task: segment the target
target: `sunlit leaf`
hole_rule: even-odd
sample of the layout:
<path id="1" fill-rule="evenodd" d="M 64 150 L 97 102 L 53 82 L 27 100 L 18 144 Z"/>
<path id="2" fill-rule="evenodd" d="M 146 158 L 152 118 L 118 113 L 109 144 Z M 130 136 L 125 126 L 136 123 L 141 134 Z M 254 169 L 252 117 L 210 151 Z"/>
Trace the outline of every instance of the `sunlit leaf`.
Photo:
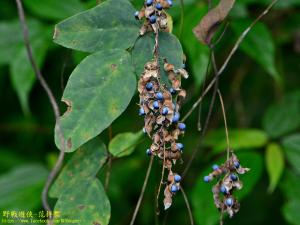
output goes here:
<path id="1" fill-rule="evenodd" d="M 133 152 L 136 146 L 141 138 L 143 134 L 143 133 L 141 130 L 140 132 L 134 133 L 129 132 L 125 133 L 121 133 L 115 136 L 110 142 L 108 148 L 111 154 L 116 157 L 121 157 L 129 155 Z"/>
<path id="2" fill-rule="evenodd" d="M 266 166 L 269 177 L 270 182 L 269 187 L 269 192 L 273 192 L 277 185 L 280 180 L 282 174 L 284 169 L 284 157 L 281 146 L 277 144 L 273 143 L 271 143 L 267 146 L 266 155 Z"/>
<path id="3" fill-rule="evenodd" d="M 262 147 L 267 143 L 268 139 L 268 137 L 264 131 L 256 129 L 230 129 L 229 132 L 230 147 L 234 149 L 235 150 L 239 149 L 254 148 L 258 148 Z M 206 136 L 204 140 L 204 144 L 213 148 L 215 153 L 223 151 L 227 148 L 227 143 L 226 139 L 225 130 L 223 129 L 218 129 L 220 130 L 215 130 L 211 132 Z"/>
<path id="4" fill-rule="evenodd" d="M 68 106 L 68 110 L 61 118 L 61 126 L 65 140 L 65 151 L 70 152 L 74 151 L 80 146 L 99 134 L 113 122 L 127 107 L 134 93 L 136 86 L 136 79 L 133 70 L 128 52 L 115 49 L 95 53 L 85 58 L 74 70 L 69 79 L 63 95 L 62 99 Z M 60 137 L 56 128 L 55 138 L 57 146 L 60 148 Z"/>

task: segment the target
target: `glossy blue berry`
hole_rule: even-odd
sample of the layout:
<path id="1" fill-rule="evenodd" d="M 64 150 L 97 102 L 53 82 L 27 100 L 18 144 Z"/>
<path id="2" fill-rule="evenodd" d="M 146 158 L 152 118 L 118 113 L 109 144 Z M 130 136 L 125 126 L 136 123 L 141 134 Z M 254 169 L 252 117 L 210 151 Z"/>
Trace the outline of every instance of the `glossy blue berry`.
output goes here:
<path id="1" fill-rule="evenodd" d="M 183 63 L 182 66 L 183 70 L 184 69 L 186 68 L 186 64 Z"/>
<path id="2" fill-rule="evenodd" d="M 182 131 L 184 131 L 186 129 L 186 125 L 183 123 L 178 123 L 178 128 Z"/>
<path id="3" fill-rule="evenodd" d="M 176 181 L 177 183 L 181 181 L 181 176 L 177 174 L 174 176 L 175 183 Z"/>
<path id="4" fill-rule="evenodd" d="M 168 3 L 171 7 L 173 5 L 173 1 L 171 0 L 167 0 Z"/>
<path id="5" fill-rule="evenodd" d="M 161 92 L 157 92 L 156 95 L 156 99 L 159 100 L 163 100 L 163 98 L 164 98 L 162 93 Z"/>
<path id="6" fill-rule="evenodd" d="M 146 3 L 147 6 L 151 6 L 153 4 L 153 0 L 147 0 Z"/>
<path id="7" fill-rule="evenodd" d="M 146 114 L 144 109 L 141 107 L 139 110 L 139 114 L 140 116 L 144 116 Z"/>
<path id="8" fill-rule="evenodd" d="M 207 183 L 211 181 L 213 179 L 209 176 L 205 176 L 203 179 L 205 183 L 206 182 Z"/>
<path id="9" fill-rule="evenodd" d="M 149 149 L 147 149 L 146 152 L 147 155 L 150 156 L 152 155 L 152 151 Z"/>
<path id="10" fill-rule="evenodd" d="M 146 84 L 146 89 L 149 91 L 151 91 L 153 87 L 153 83 L 149 82 Z"/>
<path id="11" fill-rule="evenodd" d="M 169 111 L 168 107 L 163 107 L 162 111 L 162 115 L 164 115 L 164 116 L 168 114 Z"/>
<path id="12" fill-rule="evenodd" d="M 143 131 L 143 133 L 146 134 L 147 132 L 144 126 Z"/>
<path id="13" fill-rule="evenodd" d="M 232 206 L 234 201 L 233 200 L 232 198 L 227 198 L 225 201 L 226 206 L 231 207 Z"/>
<path id="14" fill-rule="evenodd" d="M 151 15 L 153 16 L 150 16 L 149 20 L 151 24 L 154 24 L 156 21 L 157 17 L 155 15 Z"/>
<path id="15" fill-rule="evenodd" d="M 171 192 L 176 193 L 179 189 L 180 188 L 176 185 L 174 183 L 171 187 Z"/>
<path id="16" fill-rule="evenodd" d="M 176 90 L 174 88 L 170 88 L 169 91 L 172 95 L 176 94 Z"/>
<path id="17" fill-rule="evenodd" d="M 153 104 L 153 108 L 155 109 L 159 109 L 159 102 L 158 101 L 154 101 Z"/>
<path id="18" fill-rule="evenodd" d="M 230 174 L 230 179 L 233 181 L 237 181 L 238 180 L 238 176 L 235 174 Z"/>
<path id="19" fill-rule="evenodd" d="M 139 11 L 136 11 L 134 14 L 135 18 L 138 19 L 139 19 Z"/>
<path id="20" fill-rule="evenodd" d="M 177 143 L 176 145 L 177 149 L 182 150 L 184 147 L 185 146 L 181 143 Z"/>
<path id="21" fill-rule="evenodd" d="M 220 192 L 224 194 L 228 193 L 227 192 L 227 190 L 225 186 L 223 184 L 220 188 Z"/>
<path id="22" fill-rule="evenodd" d="M 234 166 L 237 170 L 240 166 L 240 163 L 238 161 L 234 161 Z"/>
<path id="23" fill-rule="evenodd" d="M 173 117 L 172 122 L 174 123 L 178 122 L 180 118 L 180 114 L 177 112 L 175 112 Z"/>
<path id="24" fill-rule="evenodd" d="M 212 167 L 213 170 L 218 170 L 219 168 L 220 167 L 216 164 L 215 163 Z"/>
<path id="25" fill-rule="evenodd" d="M 156 9 L 158 10 L 162 10 L 163 6 L 162 8 L 162 5 L 159 3 L 156 4 Z"/>

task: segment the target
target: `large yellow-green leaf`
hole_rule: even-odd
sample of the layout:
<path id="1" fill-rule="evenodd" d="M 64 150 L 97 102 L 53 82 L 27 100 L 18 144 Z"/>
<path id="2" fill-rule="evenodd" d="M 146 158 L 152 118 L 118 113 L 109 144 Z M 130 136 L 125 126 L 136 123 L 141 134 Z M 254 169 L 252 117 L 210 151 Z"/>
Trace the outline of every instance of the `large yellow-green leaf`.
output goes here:
<path id="1" fill-rule="evenodd" d="M 256 129 L 229 129 L 229 133 L 230 147 L 234 149 L 235 150 L 239 149 L 252 148 L 257 148 L 262 147 L 267 143 L 268 139 L 268 137 L 264 131 Z M 204 139 L 204 144 L 213 148 L 214 152 L 219 152 L 224 151 L 227 147 L 226 137 L 224 128 L 210 132 Z"/>
<path id="2" fill-rule="evenodd" d="M 215 225 L 219 220 L 220 215 L 218 210 L 215 207 L 213 200 L 212 186 L 214 182 L 206 183 L 203 181 L 203 177 L 212 171 L 211 166 L 210 166 L 202 172 L 199 176 L 196 184 L 192 192 L 191 199 L 192 204 L 194 209 L 195 222 L 199 225 Z M 243 166 L 251 168 L 251 171 L 244 175 L 241 175 L 240 178 L 243 182 L 243 189 L 236 192 L 235 193 L 239 201 L 249 194 L 255 186 L 262 174 L 263 170 L 263 161 L 262 156 L 257 153 L 253 152 L 240 152 L 237 154 Z M 216 163 L 220 164 L 225 161 L 218 160 Z"/>
<path id="3" fill-rule="evenodd" d="M 76 152 L 61 172 L 55 182 L 52 186 L 49 193 L 51 197 L 58 198 L 64 191 L 70 187 L 79 185 L 81 182 L 86 180 L 90 178 L 94 178 L 103 165 L 107 159 L 107 151 L 105 145 L 97 138 L 95 138 L 90 141 L 81 147 Z"/>
<path id="4" fill-rule="evenodd" d="M 129 132 L 123 133 L 121 133 L 115 136 L 110 142 L 108 148 L 111 154 L 116 157 L 121 157 L 129 155 L 133 152 L 136 146 L 141 138 L 143 134 L 143 133 L 141 130 L 140 132 L 134 133 Z"/>
<path id="5" fill-rule="evenodd" d="M 54 39 L 56 43 L 69 48 L 87 52 L 93 52 L 105 49 L 119 48 L 120 49 L 126 49 L 133 46 L 139 32 L 139 24 L 135 19 L 134 14 L 135 10 L 128 0 L 107 0 L 96 7 L 73 16 L 57 24 L 55 28 Z"/>
<path id="6" fill-rule="evenodd" d="M 77 220 L 76 224 L 105 225 L 109 224 L 110 214 L 110 203 L 107 197 L 102 185 L 98 179 L 87 179 L 86 181 L 82 181 L 80 184 L 67 188 L 63 194 L 60 197 L 55 206 L 54 210 L 61 212 L 60 218 L 67 220 L 75 221 Z M 57 224 L 62 224 L 60 223 L 54 223 Z"/>
<path id="7" fill-rule="evenodd" d="M 115 49 L 95 53 L 87 57 L 75 68 L 70 77 L 63 95 L 62 100 L 68 104 L 68 110 L 61 118 L 61 126 L 65 140 L 65 151 L 70 152 L 74 151 L 83 144 L 99 134 L 113 122 L 127 107 L 134 93 L 136 86 L 136 81 L 131 64 L 129 53 L 124 50 Z M 60 149 L 60 139 L 56 128 L 55 136 L 56 144 Z"/>
<path id="8" fill-rule="evenodd" d="M 270 182 L 269 187 L 269 192 L 273 192 L 277 185 L 280 179 L 283 172 L 285 163 L 284 162 L 284 157 L 281 146 L 275 143 L 270 143 L 267 147 L 266 154 L 266 158 L 265 156 L 266 162 L 266 166 L 269 177 Z"/>

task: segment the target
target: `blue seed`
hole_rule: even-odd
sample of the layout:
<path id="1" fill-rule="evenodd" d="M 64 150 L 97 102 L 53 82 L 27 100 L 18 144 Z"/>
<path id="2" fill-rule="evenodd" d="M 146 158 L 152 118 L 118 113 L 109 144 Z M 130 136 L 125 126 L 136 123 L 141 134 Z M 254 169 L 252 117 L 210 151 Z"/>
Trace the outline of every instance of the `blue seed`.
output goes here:
<path id="1" fill-rule="evenodd" d="M 171 7 L 173 4 L 172 0 L 167 0 L 168 3 Z"/>
<path id="2" fill-rule="evenodd" d="M 146 84 L 146 89 L 149 91 L 151 91 L 153 87 L 153 83 L 149 82 Z"/>
<path id="3" fill-rule="evenodd" d="M 153 104 L 154 109 L 159 109 L 159 102 L 158 101 L 154 101 Z"/>
<path id="4" fill-rule="evenodd" d="M 177 112 L 176 111 L 173 117 L 172 122 L 174 123 L 178 122 L 180 118 L 180 114 Z"/>
<path id="5" fill-rule="evenodd" d="M 186 64 L 183 63 L 182 66 L 183 70 L 184 69 L 186 68 Z"/>
<path id="6" fill-rule="evenodd" d="M 169 91 L 172 95 L 176 94 L 176 90 L 174 88 L 170 88 Z"/>
<path id="7" fill-rule="evenodd" d="M 181 181 L 181 176 L 177 174 L 174 176 L 175 183 L 176 181 L 177 183 Z"/>
<path id="8" fill-rule="evenodd" d="M 178 123 L 178 128 L 182 131 L 184 131 L 186 129 L 186 125 L 183 123 Z"/>
<path id="9" fill-rule="evenodd" d="M 176 185 L 174 183 L 171 187 L 171 192 L 176 193 L 179 189 L 180 188 Z"/>
<path id="10" fill-rule="evenodd" d="M 209 176 L 205 176 L 203 179 L 205 183 L 206 182 L 207 183 L 211 181 L 213 179 Z"/>
<path id="11" fill-rule="evenodd" d="M 228 198 L 225 200 L 225 204 L 229 207 L 231 207 L 233 204 L 233 199 L 232 198 Z"/>
<path id="12" fill-rule="evenodd" d="M 230 174 L 230 177 L 232 181 L 237 181 L 238 179 L 237 175 L 235 174 Z"/>
<path id="13" fill-rule="evenodd" d="M 139 11 L 136 11 L 134 14 L 135 18 L 138 19 L 139 19 Z"/>
<path id="14" fill-rule="evenodd" d="M 140 116 L 144 116 L 146 114 L 143 108 L 140 108 L 139 110 L 139 114 Z"/>
<path id="15" fill-rule="evenodd" d="M 157 19 L 155 15 L 151 15 L 153 16 L 150 16 L 149 20 L 151 24 L 154 24 L 156 22 L 156 18 Z"/>
<path id="16" fill-rule="evenodd" d="M 220 192 L 224 194 L 228 193 L 227 192 L 227 190 L 225 186 L 223 184 L 220 189 Z"/>
<path id="17" fill-rule="evenodd" d="M 234 165 L 237 170 L 240 166 L 240 163 L 238 161 L 234 161 Z"/>
<path id="18" fill-rule="evenodd" d="M 184 147 L 185 146 L 181 143 L 177 143 L 176 146 L 179 150 L 182 150 Z"/>
<path id="19" fill-rule="evenodd" d="M 147 0 L 146 3 L 147 6 L 151 6 L 153 4 L 153 0 Z"/>
<path id="20" fill-rule="evenodd" d="M 156 4 L 156 9 L 158 10 L 162 10 L 163 6 L 162 8 L 162 5 L 159 3 Z"/>
<path id="21" fill-rule="evenodd" d="M 146 152 L 147 155 L 150 156 L 152 155 L 152 151 L 149 149 L 147 149 Z"/>
<path id="22" fill-rule="evenodd" d="M 219 168 L 220 167 L 216 164 L 215 163 L 212 167 L 213 170 L 218 170 Z"/>
<path id="23" fill-rule="evenodd" d="M 143 131 L 143 133 L 146 134 L 147 132 L 144 126 Z"/>
<path id="24" fill-rule="evenodd" d="M 163 94 L 161 92 L 157 92 L 156 95 L 157 100 L 163 100 Z"/>
<path id="25" fill-rule="evenodd" d="M 169 111 L 168 107 L 163 107 L 162 111 L 162 115 L 167 115 Z"/>

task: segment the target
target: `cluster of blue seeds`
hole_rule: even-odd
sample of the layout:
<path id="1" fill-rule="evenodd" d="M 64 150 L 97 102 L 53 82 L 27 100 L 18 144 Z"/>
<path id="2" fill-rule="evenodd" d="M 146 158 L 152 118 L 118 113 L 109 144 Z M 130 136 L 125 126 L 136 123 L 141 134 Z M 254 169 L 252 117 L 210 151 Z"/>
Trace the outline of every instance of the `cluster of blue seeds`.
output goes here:
<path id="1" fill-rule="evenodd" d="M 172 0 L 146 0 L 143 7 L 140 11 L 136 11 L 134 15 L 136 19 L 141 20 L 142 18 L 146 18 L 140 32 L 141 35 L 145 34 L 146 32 L 153 31 L 156 33 L 158 31 L 168 31 L 167 20 L 167 15 L 164 10 L 170 8 L 173 4 Z"/>
<path id="2" fill-rule="evenodd" d="M 244 174 L 250 170 L 241 166 L 239 161 L 237 157 L 232 152 L 232 156 L 224 164 L 220 165 L 213 165 L 213 171 L 208 175 L 204 177 L 204 182 L 210 182 L 215 179 L 219 180 L 214 186 L 212 190 L 215 204 L 218 209 L 222 212 L 228 211 L 227 212 L 231 218 L 235 213 L 237 213 L 240 207 L 240 205 L 236 198 L 233 195 L 235 190 L 240 190 L 242 187 L 242 183 L 239 178 L 239 174 Z"/>

